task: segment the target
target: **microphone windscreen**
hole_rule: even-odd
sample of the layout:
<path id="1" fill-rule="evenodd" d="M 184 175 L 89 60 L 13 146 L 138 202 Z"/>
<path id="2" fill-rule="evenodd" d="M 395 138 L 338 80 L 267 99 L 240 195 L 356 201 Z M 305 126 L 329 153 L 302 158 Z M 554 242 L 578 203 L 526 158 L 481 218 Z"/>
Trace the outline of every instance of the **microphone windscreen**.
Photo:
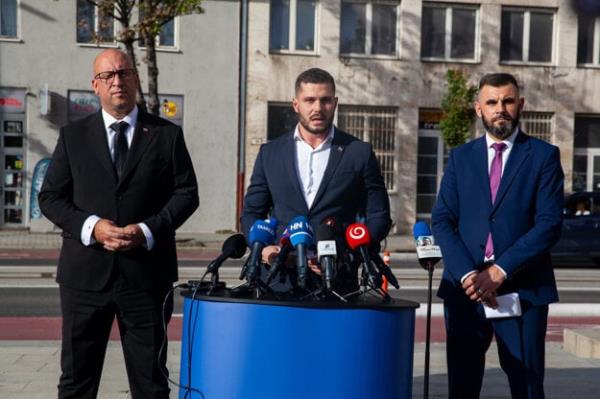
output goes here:
<path id="1" fill-rule="evenodd" d="M 313 236 L 312 231 L 308 222 L 307 218 L 303 216 L 298 216 L 293 219 L 290 222 L 287 229 L 290 235 L 289 239 L 292 245 L 292 246 L 296 247 L 297 245 L 304 244 L 308 246 L 313 245 Z"/>
<path id="2" fill-rule="evenodd" d="M 352 250 L 356 250 L 358 247 L 370 245 L 371 239 L 370 235 L 368 231 L 367 226 L 361 223 L 354 223 L 349 226 L 346 230 L 346 240 L 348 245 Z"/>
<path id="3" fill-rule="evenodd" d="M 244 255 L 246 251 L 247 243 L 245 238 L 243 234 L 238 233 L 233 235 L 226 239 L 222 246 L 222 254 L 229 254 L 228 257 L 235 259 L 239 259 Z"/>
<path id="4" fill-rule="evenodd" d="M 256 242 L 260 242 L 266 245 L 272 244 L 275 239 L 276 220 L 274 225 L 273 220 L 266 219 L 268 220 L 258 220 L 254 223 L 250 229 L 249 234 L 249 244 L 252 245 Z"/>
<path id="5" fill-rule="evenodd" d="M 317 227 L 317 231 L 316 235 L 317 241 L 321 241 L 334 240 L 336 239 L 336 235 L 334 230 L 333 227 L 326 224 L 322 224 Z"/>
<path id="6" fill-rule="evenodd" d="M 426 236 L 430 236 L 433 234 L 432 233 L 429 226 L 426 222 L 422 221 L 419 221 L 414 224 L 413 229 L 413 233 L 415 241 L 418 237 Z"/>

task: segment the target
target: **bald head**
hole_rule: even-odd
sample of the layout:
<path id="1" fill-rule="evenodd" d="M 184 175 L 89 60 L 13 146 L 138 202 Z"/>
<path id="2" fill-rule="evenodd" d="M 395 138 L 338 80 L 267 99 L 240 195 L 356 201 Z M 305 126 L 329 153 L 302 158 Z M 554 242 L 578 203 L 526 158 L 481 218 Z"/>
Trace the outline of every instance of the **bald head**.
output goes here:
<path id="1" fill-rule="evenodd" d="M 99 98 L 103 109 L 117 119 L 121 119 L 132 111 L 136 102 L 137 81 L 136 76 L 131 59 L 127 54 L 120 50 L 116 49 L 107 49 L 98 54 L 94 61 L 94 77 L 92 81 L 92 85 L 96 94 Z"/>

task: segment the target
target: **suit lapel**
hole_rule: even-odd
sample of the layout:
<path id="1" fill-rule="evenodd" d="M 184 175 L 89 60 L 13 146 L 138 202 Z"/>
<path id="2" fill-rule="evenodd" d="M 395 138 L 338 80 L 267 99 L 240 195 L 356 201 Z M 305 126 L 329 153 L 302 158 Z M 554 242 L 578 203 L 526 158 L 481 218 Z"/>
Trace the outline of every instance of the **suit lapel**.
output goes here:
<path id="1" fill-rule="evenodd" d="M 296 146 L 293 132 L 286 141 L 285 139 L 284 147 L 281 152 L 283 154 L 291 154 L 291 156 L 283 156 L 284 168 L 289 180 L 295 192 L 295 197 L 298 198 L 306 214 L 308 214 L 308 207 L 306 203 L 297 172 L 296 161 L 297 157 L 296 150 Z"/>
<path id="2" fill-rule="evenodd" d="M 529 155 L 530 149 L 530 144 L 526 136 L 523 132 L 519 131 L 516 138 L 503 173 L 495 202 L 492 211 L 493 213 L 502 201 L 522 164 Z"/>
<path id="3" fill-rule="evenodd" d="M 117 177 L 110 153 L 106 130 L 101 112 L 100 110 L 91 121 L 91 125 L 90 129 L 91 133 L 91 152 L 95 155 L 102 166 L 112 176 L 116 183 Z"/>
<path id="4" fill-rule="evenodd" d="M 336 128 L 332 142 L 328 162 L 323 177 L 316 195 L 311 207 L 311 210 L 315 208 L 319 201 L 323 196 L 329 183 L 330 182 L 343 155 L 347 142 L 343 136 L 343 133 Z"/>
<path id="5" fill-rule="evenodd" d="M 491 196 L 489 180 L 488 163 L 488 151 L 485 136 L 478 138 L 472 147 L 473 151 L 474 173 L 476 174 L 475 178 L 480 192 L 484 199 L 483 203 L 488 204 L 491 208 Z"/>
<path id="6" fill-rule="evenodd" d="M 145 113 L 140 110 L 138 115 L 138 119 L 130 148 L 128 152 L 127 158 L 121 178 L 119 182 L 119 186 L 130 175 L 141 158 L 148 146 L 153 140 L 157 133 L 154 126 L 150 125 Z"/>

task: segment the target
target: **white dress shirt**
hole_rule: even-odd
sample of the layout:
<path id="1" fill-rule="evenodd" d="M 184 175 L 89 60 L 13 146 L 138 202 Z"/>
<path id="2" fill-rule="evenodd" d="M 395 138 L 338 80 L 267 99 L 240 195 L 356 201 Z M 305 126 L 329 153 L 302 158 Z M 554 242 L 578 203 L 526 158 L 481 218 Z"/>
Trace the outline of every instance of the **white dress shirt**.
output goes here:
<path id="1" fill-rule="evenodd" d="M 333 124 L 326 138 L 318 147 L 313 149 L 311 145 L 304 141 L 297 125 L 294 133 L 294 137 L 296 149 L 296 166 L 298 177 L 300 181 L 303 194 L 309 210 L 313 203 L 323 178 L 328 162 L 331 149 L 331 143 L 334 136 L 334 128 Z"/>
<path id="2" fill-rule="evenodd" d="M 109 150 L 112 159 L 114 160 L 114 156 L 116 144 L 116 132 L 110 127 L 113 123 L 122 121 L 127 122 L 129 126 L 125 132 L 129 149 L 132 142 L 136 124 L 137 122 L 138 110 L 137 106 L 134 106 L 133 110 L 121 120 L 117 120 L 103 109 L 102 110 L 102 115 L 108 142 Z M 96 224 L 101 218 L 96 215 L 90 215 L 84 222 L 81 232 L 81 242 L 86 246 L 93 245 L 96 241 L 93 237 L 93 231 Z M 146 239 L 146 243 L 145 247 L 150 251 L 154 245 L 154 241 L 152 233 L 145 223 L 138 223 L 144 234 Z"/>

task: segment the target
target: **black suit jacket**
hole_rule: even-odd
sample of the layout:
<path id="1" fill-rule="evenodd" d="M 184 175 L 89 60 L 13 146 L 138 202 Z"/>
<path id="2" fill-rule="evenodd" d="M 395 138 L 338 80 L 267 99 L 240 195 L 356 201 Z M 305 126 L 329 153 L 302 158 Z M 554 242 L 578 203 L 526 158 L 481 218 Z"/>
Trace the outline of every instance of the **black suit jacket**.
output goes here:
<path id="1" fill-rule="evenodd" d="M 378 163 L 370 145 L 348 134 L 336 129 L 326 170 L 312 206 L 308 208 L 303 195 L 296 168 L 296 148 L 292 132 L 262 146 L 259 152 L 244 203 L 243 213 L 241 220 L 244 233 L 247 235 L 250 228 L 257 219 L 265 219 L 269 213 L 280 222 L 280 226 L 285 226 L 295 216 L 307 216 L 314 230 L 327 217 L 335 217 L 339 225 L 347 225 L 355 222 L 358 214 L 366 216 L 366 223 L 371 234 L 373 241 L 377 243 L 387 235 L 391 225 L 389 199 Z"/>
<path id="2" fill-rule="evenodd" d="M 106 134 L 101 112 L 63 127 L 39 196 L 40 207 L 45 216 L 63 230 L 63 243 L 58 265 L 57 282 L 66 286 L 87 290 L 99 290 L 106 286 L 116 267 L 132 286 L 143 288 L 162 287 L 178 279 L 175 240 L 175 231 L 198 207 L 197 183 L 190 157 L 185 145 L 181 128 L 165 120 L 146 113 L 140 110 L 133 138 L 121 179 L 117 178 L 109 152 Z M 113 221 L 119 226 L 143 222 L 149 227 L 155 240 L 153 249 L 138 248 L 124 252 L 109 252 L 98 243 L 87 247 L 81 243 L 81 229 L 86 219 L 93 214 Z"/>

